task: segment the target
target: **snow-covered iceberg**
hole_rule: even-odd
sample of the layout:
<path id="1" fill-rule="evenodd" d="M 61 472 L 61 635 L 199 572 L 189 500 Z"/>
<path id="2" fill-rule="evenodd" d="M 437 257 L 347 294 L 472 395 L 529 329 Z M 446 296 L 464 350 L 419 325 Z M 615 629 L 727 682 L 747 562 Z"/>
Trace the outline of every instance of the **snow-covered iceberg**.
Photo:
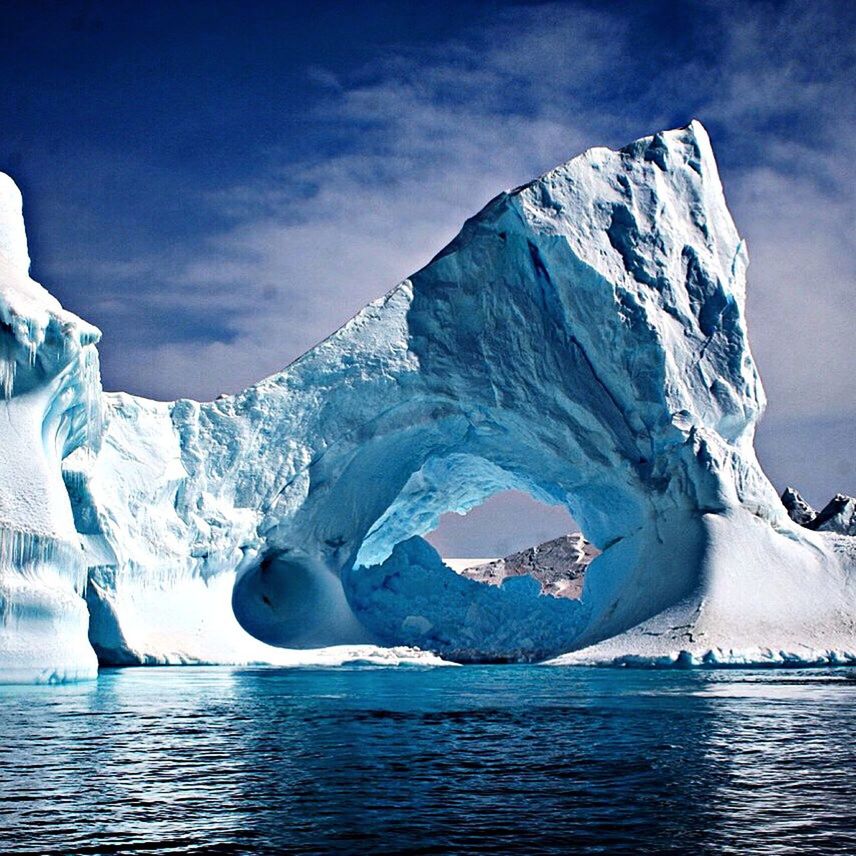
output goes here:
<path id="1" fill-rule="evenodd" d="M 15 308 L 25 292 L 26 250 L 16 202 L 4 206 L 0 248 L 12 247 L 1 294 L 4 316 L 22 319 L 3 346 L 17 385 L 8 387 L 4 408 L 27 413 L 35 455 L 6 454 L 0 476 L 4 531 L 32 533 L 31 545 L 62 544 L 67 553 L 39 562 L 3 554 L 4 616 L 0 668 L 13 677 L 22 663 L 56 675 L 88 675 L 95 665 L 83 622 L 88 605 L 90 642 L 103 663 L 294 662 L 295 650 L 330 646 L 414 646 L 453 658 L 538 659 L 574 652 L 575 661 L 750 661 L 797 655 L 851 658 L 856 650 L 852 538 L 808 530 L 791 520 L 756 460 L 752 437 L 765 400 L 747 338 L 744 308 L 747 251 L 730 217 L 706 132 L 695 122 L 613 151 L 598 147 L 489 203 L 436 258 L 283 371 L 236 395 L 209 402 L 155 402 L 124 394 L 99 394 L 94 330 L 63 312 L 42 289 L 32 306 Z M 579 598 L 550 598 L 531 577 L 514 577 L 495 587 L 455 573 L 422 537 L 447 510 L 464 511 L 509 488 L 567 508 L 600 554 L 588 565 Z M 39 624 L 15 598 L 22 581 L 62 598 Z M 54 509 L 50 518 L 15 500 L 19 485 L 36 485 Z M 57 320 L 57 333 L 30 347 L 30 313 Z M 39 373 L 38 400 L 24 383 L 35 352 Z M 20 660 L 27 633 L 38 640 L 32 658 Z"/>

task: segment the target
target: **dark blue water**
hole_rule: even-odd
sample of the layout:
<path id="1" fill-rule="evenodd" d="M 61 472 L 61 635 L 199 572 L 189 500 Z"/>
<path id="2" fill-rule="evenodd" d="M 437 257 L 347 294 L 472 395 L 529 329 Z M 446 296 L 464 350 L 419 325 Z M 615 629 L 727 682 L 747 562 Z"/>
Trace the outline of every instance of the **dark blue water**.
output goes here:
<path id="1" fill-rule="evenodd" d="M 856 684 L 849 670 L 697 672 L 567 669 L 530 666 L 301 670 L 183 668 L 110 670 L 90 685 L 0 689 L 0 850 L 6 853 L 505 853 L 614 852 L 747 853 L 856 852 Z"/>

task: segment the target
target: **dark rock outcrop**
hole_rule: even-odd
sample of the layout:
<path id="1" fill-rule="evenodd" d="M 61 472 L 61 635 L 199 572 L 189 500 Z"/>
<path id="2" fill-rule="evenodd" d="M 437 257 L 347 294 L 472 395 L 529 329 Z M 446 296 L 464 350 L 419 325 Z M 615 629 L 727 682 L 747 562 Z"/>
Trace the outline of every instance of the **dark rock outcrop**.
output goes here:
<path id="1" fill-rule="evenodd" d="M 794 488 L 788 487 L 782 495 L 782 501 L 791 519 L 804 527 L 815 531 L 828 532 L 844 535 L 856 536 L 856 498 L 839 493 L 819 512 L 815 511 Z"/>
<path id="2" fill-rule="evenodd" d="M 461 570 L 462 575 L 480 582 L 499 586 L 506 578 L 529 575 L 538 581 L 544 594 L 575 599 L 580 598 L 586 568 L 600 552 L 579 533 L 572 533 L 499 559 Z"/>
<path id="3" fill-rule="evenodd" d="M 788 486 L 782 494 L 781 499 L 791 519 L 795 522 L 803 526 L 808 526 L 817 517 L 817 512 L 809 505 L 795 488 Z"/>

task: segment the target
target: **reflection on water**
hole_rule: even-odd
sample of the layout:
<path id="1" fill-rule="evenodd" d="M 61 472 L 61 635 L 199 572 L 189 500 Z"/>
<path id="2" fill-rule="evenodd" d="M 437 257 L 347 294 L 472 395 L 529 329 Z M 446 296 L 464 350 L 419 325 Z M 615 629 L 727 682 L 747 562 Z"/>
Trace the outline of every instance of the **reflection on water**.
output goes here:
<path id="1" fill-rule="evenodd" d="M 96 683 L 62 687 L 0 688 L 0 848 L 5 853 L 191 852 L 388 853 L 630 852 L 753 853 L 856 852 L 856 750 L 853 739 L 856 684 L 847 670 L 705 672 L 566 669 L 531 666 L 492 667 L 300 670 L 188 668 L 115 670 L 103 673 Z"/>

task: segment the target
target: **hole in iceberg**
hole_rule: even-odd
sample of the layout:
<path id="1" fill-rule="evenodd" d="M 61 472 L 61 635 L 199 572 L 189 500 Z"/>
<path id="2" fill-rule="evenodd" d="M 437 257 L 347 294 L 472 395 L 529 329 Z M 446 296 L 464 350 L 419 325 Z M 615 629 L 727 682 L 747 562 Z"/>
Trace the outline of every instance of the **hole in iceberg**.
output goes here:
<path id="1" fill-rule="evenodd" d="M 447 560 L 455 560 L 455 568 L 468 566 L 464 562 L 471 559 L 470 565 L 510 555 L 578 531 L 579 528 L 564 506 L 549 504 L 536 500 L 523 490 L 500 491 L 463 514 L 451 512 L 442 514 L 438 527 L 424 537 Z"/>
<path id="2" fill-rule="evenodd" d="M 586 611 L 581 601 L 584 568 L 598 553 L 576 548 L 586 543 L 578 532 L 565 502 L 544 487 L 524 479 L 478 456 L 461 454 L 430 460 L 410 478 L 392 503 L 369 530 L 357 552 L 355 561 L 342 570 L 342 585 L 348 601 L 360 622 L 382 643 L 411 645 L 440 653 L 458 661 L 537 661 L 566 650 L 578 632 Z M 547 579 L 535 560 L 542 538 L 554 545 Z M 460 556 L 448 564 L 440 553 L 470 553 L 471 562 Z M 525 545 L 525 550 L 506 568 L 504 556 Z M 495 519 L 495 531 L 491 533 L 490 520 Z"/>

